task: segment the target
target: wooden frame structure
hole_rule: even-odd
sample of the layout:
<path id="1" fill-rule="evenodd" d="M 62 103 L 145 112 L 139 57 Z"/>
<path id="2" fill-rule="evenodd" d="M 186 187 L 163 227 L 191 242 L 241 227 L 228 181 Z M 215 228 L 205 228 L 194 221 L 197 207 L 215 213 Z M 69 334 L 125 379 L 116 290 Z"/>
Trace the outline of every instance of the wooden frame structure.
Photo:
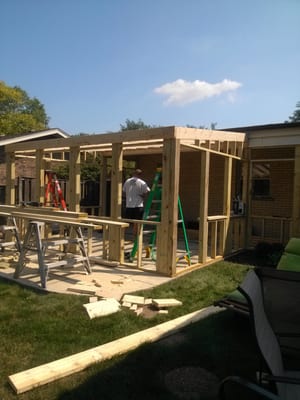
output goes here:
<path id="1" fill-rule="evenodd" d="M 197 152 L 199 156 L 200 179 L 199 230 L 198 261 L 191 267 L 198 267 L 225 255 L 229 244 L 227 238 L 230 227 L 230 221 L 232 201 L 231 186 L 233 160 L 242 160 L 246 134 L 238 132 L 218 131 L 170 126 L 169 127 L 80 136 L 44 141 L 36 141 L 6 146 L 7 178 L 6 205 L 14 205 L 15 159 L 21 154 L 35 157 L 36 163 L 36 183 L 37 189 L 36 200 L 39 204 L 44 202 L 44 171 L 46 167 L 45 154 L 60 151 L 69 153 L 69 163 L 70 167 L 69 184 L 70 191 L 69 210 L 75 212 L 80 212 L 80 153 L 90 151 L 100 154 L 104 159 L 111 158 L 111 186 L 110 219 L 115 220 L 121 220 L 123 172 L 123 161 L 128 157 L 142 156 L 154 154 L 161 154 L 163 177 L 161 219 L 157 232 L 157 248 L 156 271 L 167 276 L 176 276 L 176 252 L 178 233 L 178 201 L 180 178 L 180 159 L 183 152 Z M 211 170 L 210 159 L 213 154 L 224 158 L 224 187 L 222 197 L 222 215 L 212 216 L 208 214 L 209 175 Z M 116 247 L 113 252 L 117 261 L 121 258 L 118 238 L 119 230 L 111 226 L 110 235 L 115 238 Z M 208 241 L 210 236 L 211 250 L 208 258 Z M 220 238 L 216 244 L 217 231 Z M 212 226 L 209 234 L 209 225 Z M 103 177 L 107 171 L 103 171 Z"/>

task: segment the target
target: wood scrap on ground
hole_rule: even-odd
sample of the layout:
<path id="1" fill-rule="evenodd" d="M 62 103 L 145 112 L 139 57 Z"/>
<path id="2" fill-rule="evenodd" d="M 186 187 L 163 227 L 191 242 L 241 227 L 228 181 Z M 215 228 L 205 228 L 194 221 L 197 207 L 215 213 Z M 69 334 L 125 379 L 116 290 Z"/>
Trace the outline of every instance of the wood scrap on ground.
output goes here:
<path id="1" fill-rule="evenodd" d="M 171 298 L 161 299 L 157 299 L 145 298 L 141 296 L 129 295 L 125 294 L 121 301 L 121 306 L 128 308 L 133 311 L 138 315 L 142 315 L 149 318 L 154 316 L 157 314 L 168 314 L 168 308 L 171 307 L 183 305 L 181 301 Z"/>
<path id="2" fill-rule="evenodd" d="M 141 296 L 138 296 L 125 294 L 122 299 L 123 303 L 124 302 L 140 305 L 144 305 L 145 303 L 145 298 Z"/>
<path id="3" fill-rule="evenodd" d="M 118 279 L 113 279 L 115 280 L 111 280 L 111 283 L 120 285 L 124 284 L 124 280 Z"/>
<path id="4" fill-rule="evenodd" d="M 116 299 L 112 298 L 106 298 L 108 299 L 103 299 L 99 301 L 87 303 L 88 304 L 83 304 L 90 318 L 91 319 L 102 316 L 110 315 L 111 314 L 120 311 L 120 304 Z"/>
<path id="5" fill-rule="evenodd" d="M 157 308 L 171 307 L 176 306 L 182 305 L 182 302 L 178 300 L 172 298 L 170 299 L 153 299 L 152 302 Z"/>
<path id="6" fill-rule="evenodd" d="M 67 288 L 67 291 L 77 293 L 90 295 L 94 295 L 96 294 L 96 290 L 91 287 L 92 286 L 88 286 L 78 285 L 79 286 L 74 285 L 73 287 Z"/>
<path id="7" fill-rule="evenodd" d="M 91 262 L 109 267 L 117 267 L 119 266 L 119 262 L 115 261 L 103 260 L 105 259 L 98 257 L 100 256 L 90 256 L 89 258 Z"/>
<path id="8" fill-rule="evenodd" d="M 96 295 L 98 290 L 97 288 L 102 286 L 95 280 L 94 279 L 92 283 L 90 283 L 83 281 L 79 281 L 74 285 L 72 285 L 72 287 L 67 288 L 67 291 L 94 296 Z"/>

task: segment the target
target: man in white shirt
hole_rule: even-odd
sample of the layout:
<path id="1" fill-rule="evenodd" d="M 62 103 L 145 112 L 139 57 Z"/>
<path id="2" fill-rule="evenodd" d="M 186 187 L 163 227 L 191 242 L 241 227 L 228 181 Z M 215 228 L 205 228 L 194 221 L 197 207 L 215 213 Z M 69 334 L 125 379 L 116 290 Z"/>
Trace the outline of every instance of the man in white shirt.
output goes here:
<path id="1" fill-rule="evenodd" d="M 145 181 L 140 178 L 142 172 L 140 169 L 136 169 L 134 172 L 132 177 L 126 180 L 123 186 L 123 191 L 126 197 L 126 208 L 125 217 L 129 219 L 142 219 L 144 210 L 144 200 L 146 196 L 150 189 Z M 135 223 L 133 226 L 133 234 L 136 235 L 137 231 L 137 226 Z"/>

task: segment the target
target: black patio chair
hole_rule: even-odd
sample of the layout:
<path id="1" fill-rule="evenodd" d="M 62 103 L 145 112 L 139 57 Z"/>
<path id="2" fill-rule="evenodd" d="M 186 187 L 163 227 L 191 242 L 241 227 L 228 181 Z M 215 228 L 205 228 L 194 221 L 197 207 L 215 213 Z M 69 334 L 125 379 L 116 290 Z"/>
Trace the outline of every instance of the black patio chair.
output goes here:
<path id="1" fill-rule="evenodd" d="M 258 267 L 254 269 L 262 284 L 265 311 L 268 319 L 279 341 L 281 347 L 284 348 L 285 355 L 300 358 L 300 272 L 282 270 L 266 267 Z M 215 306 L 224 307 L 240 314 L 249 316 L 249 308 L 247 298 L 237 289 L 214 303 Z"/>
<path id="2" fill-rule="evenodd" d="M 282 400 L 295 400 L 300 399 L 300 371 L 290 371 L 285 369 L 280 346 L 277 338 L 266 315 L 264 306 L 262 284 L 254 270 L 250 270 L 241 284 L 238 289 L 245 297 L 248 303 L 249 309 L 249 315 L 254 334 L 259 351 L 262 358 L 262 368 L 260 371 L 260 383 L 262 382 L 262 378 L 270 384 L 276 391 L 279 396 Z"/>
<path id="3" fill-rule="evenodd" d="M 256 270 L 269 271 L 279 271 L 278 276 L 284 279 L 298 279 L 300 282 L 300 277 L 297 277 L 297 275 L 300 271 L 300 238 L 290 238 L 289 242 L 287 243 L 275 269 L 270 267 L 266 268 L 256 268 Z M 239 290 L 234 290 L 226 295 L 222 298 L 214 302 L 214 305 L 227 308 L 241 314 L 247 315 L 248 311 L 247 303 L 242 295 L 237 291 Z M 261 278 L 263 278 L 265 274 L 261 274 Z"/>
<path id="4" fill-rule="evenodd" d="M 280 397 L 266 389 L 260 386 L 241 377 L 237 376 L 229 376 L 222 381 L 219 387 L 219 399 L 222 400 L 280 400 Z"/>

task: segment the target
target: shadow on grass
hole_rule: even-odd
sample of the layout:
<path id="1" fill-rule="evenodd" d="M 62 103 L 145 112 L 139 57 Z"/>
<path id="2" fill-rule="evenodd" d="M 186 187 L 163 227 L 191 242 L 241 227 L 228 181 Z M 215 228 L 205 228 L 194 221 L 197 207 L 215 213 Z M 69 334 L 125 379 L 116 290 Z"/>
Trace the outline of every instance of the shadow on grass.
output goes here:
<path id="1" fill-rule="evenodd" d="M 135 351 L 121 357 L 91 367 L 89 378 L 72 390 L 66 391 L 59 397 L 60 400 L 81 399 L 87 400 L 106 399 L 122 400 L 127 399 L 159 400 L 184 399 L 216 399 L 218 382 L 226 376 L 236 374 L 254 379 L 254 374 L 258 367 L 258 360 L 256 348 L 250 330 L 250 325 L 248 319 L 223 310 L 185 328 L 178 333 L 155 343 L 143 345 Z M 166 377 L 175 370 L 188 372 L 189 376 L 183 373 L 178 375 L 174 374 L 177 378 L 173 385 L 166 381 Z M 215 379 L 210 386 L 206 378 L 199 386 L 199 371 L 205 372 L 205 376 L 211 376 Z M 195 377 L 190 375 L 196 372 Z M 199 390 L 205 393 L 199 393 Z"/>

